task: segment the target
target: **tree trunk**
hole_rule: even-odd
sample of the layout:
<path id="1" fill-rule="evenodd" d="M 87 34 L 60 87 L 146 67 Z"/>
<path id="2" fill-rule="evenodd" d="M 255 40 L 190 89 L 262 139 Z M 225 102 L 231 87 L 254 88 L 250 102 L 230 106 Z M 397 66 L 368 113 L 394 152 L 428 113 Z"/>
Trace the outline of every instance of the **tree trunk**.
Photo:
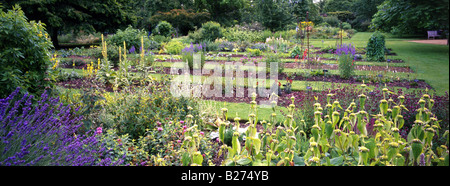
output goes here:
<path id="1" fill-rule="evenodd" d="M 52 27 L 53 28 L 49 29 L 50 33 L 49 33 L 51 37 L 52 42 L 55 49 L 59 49 L 60 47 L 58 40 L 58 30 L 60 29 Z"/>

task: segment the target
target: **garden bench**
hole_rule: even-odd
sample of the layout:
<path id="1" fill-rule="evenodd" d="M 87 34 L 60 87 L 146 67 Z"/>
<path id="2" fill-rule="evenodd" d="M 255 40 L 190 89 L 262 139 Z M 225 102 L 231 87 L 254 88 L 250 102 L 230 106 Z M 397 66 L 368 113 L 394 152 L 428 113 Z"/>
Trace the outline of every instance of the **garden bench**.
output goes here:
<path id="1" fill-rule="evenodd" d="M 440 34 L 439 36 L 437 31 L 427 31 L 428 35 L 428 39 L 430 39 L 432 37 L 434 40 L 435 38 L 436 37 L 440 37 Z"/>

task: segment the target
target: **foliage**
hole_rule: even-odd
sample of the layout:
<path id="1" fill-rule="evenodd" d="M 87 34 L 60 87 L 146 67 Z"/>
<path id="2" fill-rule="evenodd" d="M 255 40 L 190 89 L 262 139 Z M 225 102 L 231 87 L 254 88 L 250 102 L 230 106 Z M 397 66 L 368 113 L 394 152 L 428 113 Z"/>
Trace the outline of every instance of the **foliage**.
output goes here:
<path id="1" fill-rule="evenodd" d="M 164 118 L 181 119 L 185 119 L 188 112 L 188 107 L 196 108 L 196 103 L 191 99 L 182 97 L 178 98 L 173 97 L 169 90 L 170 87 L 166 87 L 165 83 L 162 81 L 158 83 L 154 82 L 145 87 L 137 88 L 133 90 L 123 91 L 122 93 L 116 92 L 112 94 L 105 95 L 106 101 L 104 104 L 104 112 L 100 114 L 99 119 L 104 127 L 116 129 L 119 135 L 128 134 L 132 139 L 136 139 L 140 136 L 143 136 L 146 130 L 147 129 L 151 130 L 156 127 L 157 120 L 161 122 Z M 192 114 L 196 114 L 198 111 L 192 109 Z"/>
<path id="2" fill-rule="evenodd" d="M 27 18 L 22 10 L 19 6 L 16 6 L 6 12 L 0 11 L 0 78 L 0 97 L 5 97 L 15 90 L 16 87 L 23 87 L 19 90 L 23 93 L 28 92 L 34 95 L 40 95 L 46 88 L 50 88 L 52 85 L 49 78 L 50 68 L 52 64 L 50 60 L 50 53 L 49 51 L 52 46 L 51 42 L 45 29 L 45 24 L 39 22 L 37 23 L 33 21 L 28 22 Z"/>
<path id="3" fill-rule="evenodd" d="M 164 51 L 170 54 L 172 54 L 176 55 L 181 54 L 182 50 L 183 49 L 185 48 L 183 43 L 179 41 L 171 41 L 169 42 L 163 46 Z"/>
<path id="4" fill-rule="evenodd" d="M 400 35 L 405 34 L 418 34 L 425 35 L 427 30 L 448 30 L 449 26 L 449 0 L 443 0 L 428 2 L 401 0 L 385 0 L 378 8 L 378 12 L 373 17 L 371 25 L 373 29 Z M 436 6 L 436 4 L 443 5 L 445 6 Z"/>
<path id="5" fill-rule="evenodd" d="M 185 47 L 182 51 L 182 60 L 183 62 L 187 62 L 190 70 L 195 69 L 203 69 L 203 67 L 205 63 L 205 56 L 203 50 L 203 46 L 199 44 L 193 45 L 192 43 L 189 47 Z M 194 62 L 200 62 L 200 67 L 196 66 L 196 68 L 194 68 Z M 198 59 L 201 61 L 196 61 L 193 59 Z M 195 57 L 198 56 L 199 56 L 199 58 Z"/>
<path id="6" fill-rule="evenodd" d="M 135 17 L 131 8 L 126 1 L 120 0 L 92 1 L 84 0 L 66 1 L 62 2 L 57 0 L 43 1 L 32 1 L 13 0 L 9 1 L 6 1 L 5 7 L 10 7 L 18 3 L 24 10 L 26 15 L 34 20 L 40 20 L 45 23 L 52 39 L 53 45 L 57 48 L 59 47 L 58 40 L 58 35 L 60 31 L 70 31 L 74 30 L 76 32 L 82 30 L 92 32 L 111 32 L 114 30 L 132 23 L 135 21 Z"/>
<path id="7" fill-rule="evenodd" d="M 257 1 L 255 6 L 257 9 L 258 14 L 257 15 L 259 16 L 257 20 L 262 23 L 263 26 L 273 31 L 284 30 L 285 26 L 290 24 L 293 20 L 293 15 L 288 11 L 290 7 L 289 3 L 290 2 L 281 0 L 279 1 L 272 1 L 268 0 L 270 1 Z"/>
<path id="8" fill-rule="evenodd" d="M 219 23 L 210 21 L 203 24 L 202 25 L 202 31 L 201 29 L 202 36 L 202 40 L 211 41 L 213 41 L 217 39 L 218 38 L 222 38 L 223 34 L 223 29 Z"/>
<path id="9" fill-rule="evenodd" d="M 338 62 L 340 77 L 346 79 L 350 78 L 354 73 L 354 68 L 355 70 L 354 64 L 356 48 L 350 44 L 346 45 L 347 44 L 343 44 L 343 45 L 337 48 L 336 53 L 339 57 Z"/>
<path id="10" fill-rule="evenodd" d="M 95 135 L 84 134 L 80 134 L 76 131 L 80 126 L 80 121 L 83 116 L 74 116 L 74 110 L 69 106 L 61 106 L 57 98 L 49 98 L 46 93 L 43 93 L 36 106 L 32 106 L 31 100 L 34 96 L 25 94 L 22 98 L 16 99 L 15 98 L 19 91 L 19 87 L 14 92 L 5 99 L 0 100 L 0 122 L 1 120 L 0 134 L 2 138 L 0 145 L 1 152 L 0 159 L 0 165 L 8 166 L 13 165 L 63 166 L 118 165 L 123 161 L 120 157 L 113 159 L 102 157 L 105 152 Z"/>
<path id="11" fill-rule="evenodd" d="M 126 44 L 126 49 L 130 49 L 133 47 L 135 47 L 136 52 L 140 52 L 141 48 L 142 48 L 141 43 L 141 39 L 143 36 L 144 40 L 144 48 L 145 50 L 145 46 L 150 46 L 150 41 L 148 37 L 147 36 L 147 32 L 143 30 L 133 28 L 132 26 L 128 26 L 125 30 L 118 29 L 116 33 L 116 34 L 113 35 L 108 37 L 106 41 L 108 42 L 106 43 L 110 43 L 117 46 L 123 46 L 125 42 Z M 114 52 L 112 53 L 118 54 L 118 52 Z"/>
<path id="12" fill-rule="evenodd" d="M 194 6 L 197 11 L 202 12 L 206 12 L 210 13 L 211 20 L 219 23 L 225 26 L 232 26 L 235 22 L 235 20 L 240 20 L 241 18 L 241 14 L 240 10 L 244 5 L 244 0 L 219 0 L 221 1 L 213 0 L 204 0 L 200 1 L 194 1 Z"/>
<path id="13" fill-rule="evenodd" d="M 275 53 L 270 52 L 265 54 L 265 58 L 263 60 L 264 63 L 266 63 L 266 72 L 270 72 L 271 68 L 271 63 L 277 63 L 277 68 L 278 74 L 281 74 L 283 71 L 285 67 L 285 62 L 281 60 L 280 55 L 281 54 Z"/>
<path id="14" fill-rule="evenodd" d="M 198 28 L 210 18 L 210 14 L 207 12 L 196 12 L 191 9 L 186 9 L 182 8 L 184 9 L 173 9 L 167 12 L 159 12 L 151 17 L 149 20 L 155 24 L 161 21 L 166 21 L 170 23 L 175 27 L 177 34 L 179 33 L 184 35 L 188 34 L 189 31 L 194 30 L 194 28 Z"/>
<path id="15" fill-rule="evenodd" d="M 258 119 L 254 105 L 255 96 L 253 96 L 249 118 L 250 126 L 247 131 L 245 144 L 243 148 L 237 139 L 238 133 L 233 134 L 232 146 L 224 145 L 220 149 L 219 156 L 224 152 L 226 157 L 222 165 L 269 165 L 300 166 L 304 165 L 311 166 L 338 166 L 342 165 L 361 166 L 388 166 L 392 165 L 399 166 L 429 166 L 434 165 L 443 166 L 448 165 L 448 154 L 446 145 L 442 145 L 433 150 L 431 141 L 441 127 L 434 114 L 430 111 L 435 103 L 428 94 L 424 94 L 416 104 L 420 105 L 416 113 L 414 125 L 407 138 L 400 135 L 400 131 L 406 124 L 403 115 L 407 110 L 403 104 L 406 100 L 404 96 L 399 96 L 395 101 L 388 97 L 393 94 L 387 88 L 383 88 L 381 100 L 376 100 L 379 110 L 378 114 L 370 116 L 366 111 L 365 105 L 367 100 L 365 85 L 362 86 L 363 91 L 358 97 L 358 102 L 352 101 L 348 107 L 342 107 L 341 102 L 337 100 L 333 101 L 335 93 L 326 94 L 326 105 L 324 109 L 318 101 L 314 105 L 314 122 L 309 136 L 305 133 L 307 125 L 304 120 L 297 122 L 293 120 L 295 97 L 291 97 L 291 103 L 288 107 L 289 110 L 282 125 L 273 130 L 272 121 L 261 121 L 265 129 L 259 134 L 253 129 Z M 373 132 L 369 133 L 368 123 L 374 119 Z M 239 119 L 233 124 L 239 127 Z"/>
<path id="16" fill-rule="evenodd" d="M 117 67 L 119 64 L 119 45 L 109 44 L 111 45 L 107 45 L 107 51 L 108 49 L 107 55 L 107 59 L 111 62 L 114 67 Z M 90 56 L 94 57 L 94 59 L 101 59 L 103 58 L 102 47 L 93 47 L 93 48 L 89 50 L 90 54 Z M 123 43 L 122 44 L 123 46 Z"/>
<path id="17" fill-rule="evenodd" d="M 372 61 L 376 61 L 380 62 L 385 61 L 385 39 L 384 35 L 379 32 L 374 32 L 372 36 L 370 38 L 367 45 L 366 52 L 366 56 L 367 60 Z"/>
<path id="18" fill-rule="evenodd" d="M 171 37 L 173 32 L 173 28 L 171 24 L 166 21 L 160 21 L 153 31 L 154 34 L 157 35 L 161 35 L 167 37 Z"/>
<path id="19" fill-rule="evenodd" d="M 251 57 L 255 57 L 260 56 L 262 55 L 262 51 L 259 49 L 255 49 L 247 48 L 246 51 L 248 52 Z"/>

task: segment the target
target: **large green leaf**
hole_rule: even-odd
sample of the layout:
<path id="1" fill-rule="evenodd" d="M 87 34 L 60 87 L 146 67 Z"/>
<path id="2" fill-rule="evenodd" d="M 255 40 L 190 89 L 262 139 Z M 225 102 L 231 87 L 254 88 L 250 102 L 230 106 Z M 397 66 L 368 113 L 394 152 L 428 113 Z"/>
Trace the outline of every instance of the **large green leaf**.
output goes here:
<path id="1" fill-rule="evenodd" d="M 251 163 L 253 161 L 251 159 L 247 158 L 241 158 L 243 159 L 239 159 L 236 163 L 240 165 L 247 165 Z"/>

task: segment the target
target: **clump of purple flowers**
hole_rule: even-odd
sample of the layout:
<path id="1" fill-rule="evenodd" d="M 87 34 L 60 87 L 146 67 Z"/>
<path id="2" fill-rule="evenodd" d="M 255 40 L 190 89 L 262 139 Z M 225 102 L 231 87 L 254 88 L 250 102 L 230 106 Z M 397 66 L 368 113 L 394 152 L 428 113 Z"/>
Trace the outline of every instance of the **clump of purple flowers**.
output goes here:
<path id="1" fill-rule="evenodd" d="M 353 46 L 350 44 L 348 44 L 348 45 L 344 43 L 345 44 L 343 44 L 337 48 L 335 54 L 339 55 L 337 56 L 346 55 L 350 55 L 354 56 L 354 60 L 356 60 L 356 50 L 355 46 Z"/>
<path id="2" fill-rule="evenodd" d="M 203 51 L 203 46 L 200 44 L 192 44 L 191 42 L 190 46 L 186 47 L 183 50 L 182 48 L 182 53 L 188 53 L 192 54 L 198 52 Z"/>
<path id="3" fill-rule="evenodd" d="M 130 55 L 131 54 L 133 54 L 137 51 L 136 50 L 135 46 L 132 46 L 129 50 Z"/>
<path id="4" fill-rule="evenodd" d="M 19 166 L 28 165 L 51 166 L 78 166 L 101 165 L 114 165 L 121 164 L 124 160 L 117 160 L 113 161 L 107 158 L 102 159 L 101 157 L 105 152 L 102 144 L 98 143 L 96 134 L 89 135 L 89 133 L 83 134 L 77 133 L 77 129 L 81 126 L 81 116 L 75 116 L 72 111 L 70 105 L 64 106 L 60 103 L 58 98 L 51 98 L 44 92 L 38 102 L 32 105 L 33 95 L 26 94 L 19 98 L 15 98 L 21 88 L 17 88 L 11 95 L 4 99 L 0 99 L 0 166 L 10 166 L 14 165 Z"/>

